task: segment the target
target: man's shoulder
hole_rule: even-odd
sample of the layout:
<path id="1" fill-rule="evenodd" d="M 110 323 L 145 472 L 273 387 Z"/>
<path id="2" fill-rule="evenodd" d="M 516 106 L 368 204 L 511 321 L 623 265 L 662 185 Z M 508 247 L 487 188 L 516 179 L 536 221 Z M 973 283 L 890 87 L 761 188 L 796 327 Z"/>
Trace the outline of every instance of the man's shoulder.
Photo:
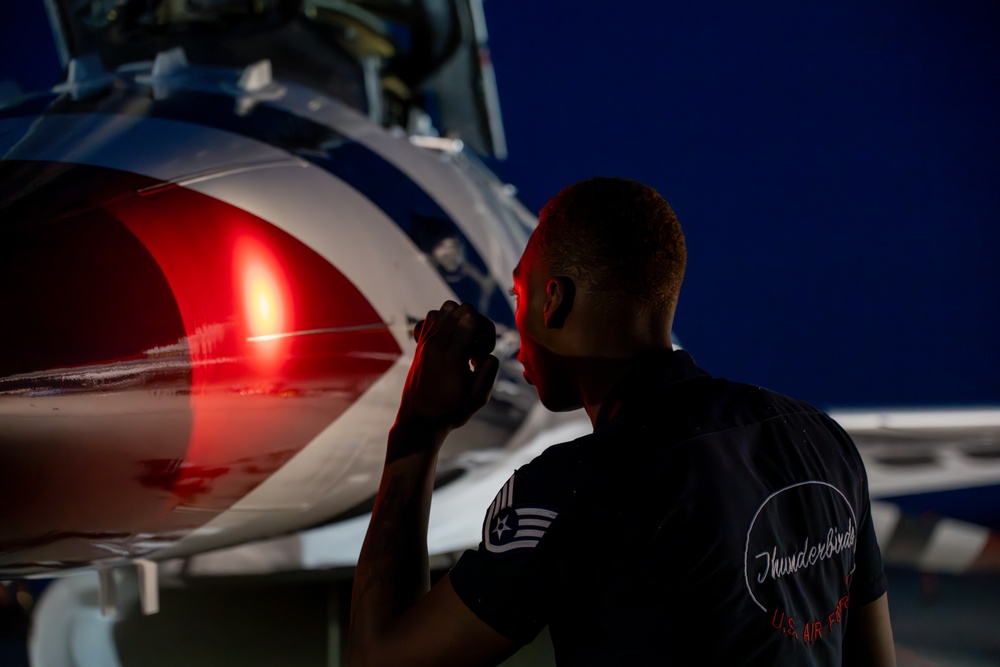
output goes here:
<path id="1" fill-rule="evenodd" d="M 713 377 L 687 387 L 677 387 L 666 400 L 665 409 L 657 413 L 663 423 L 678 422 L 689 425 L 691 435 L 729 430 L 777 419 L 800 417 L 833 422 L 823 411 L 807 402 L 757 385 L 717 377 Z"/>
<path id="2" fill-rule="evenodd" d="M 711 390 L 714 395 L 727 398 L 734 403 L 743 405 L 747 410 L 762 409 L 792 413 L 822 413 L 820 409 L 803 400 L 756 384 L 738 381 L 720 377 L 712 377 L 711 382 Z"/>
<path id="3" fill-rule="evenodd" d="M 552 475 L 556 475 L 561 477 L 572 476 L 574 471 L 578 471 L 588 466 L 596 452 L 599 438 L 597 434 L 589 433 L 573 440 L 551 445 L 526 464 L 517 469 L 515 474 L 519 476 L 529 476 L 536 477 Z"/>
<path id="4" fill-rule="evenodd" d="M 518 502 L 542 503 L 556 508 L 565 509 L 587 496 L 588 490 L 602 483 L 610 469 L 619 464 L 620 454 L 599 435 L 592 433 L 573 440 L 552 445 L 526 464 L 516 469 L 508 483 L 517 490 L 516 497 Z"/>

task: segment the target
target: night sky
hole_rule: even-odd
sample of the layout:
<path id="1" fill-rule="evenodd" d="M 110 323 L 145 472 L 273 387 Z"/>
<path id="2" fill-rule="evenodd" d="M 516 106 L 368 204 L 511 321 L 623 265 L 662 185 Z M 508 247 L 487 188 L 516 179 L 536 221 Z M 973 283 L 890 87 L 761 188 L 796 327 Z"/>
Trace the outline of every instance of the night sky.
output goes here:
<path id="1" fill-rule="evenodd" d="M 1000 4 L 987 1 L 885 0 L 881 2 L 770 3 L 570 2 L 559 0 L 487 0 L 486 10 L 509 147 L 510 159 L 493 166 L 535 212 L 563 186 L 594 175 L 624 176 L 653 185 L 671 202 L 686 231 L 690 264 L 675 324 L 675 332 L 701 365 L 714 374 L 757 383 L 828 408 L 857 406 L 977 405 L 1000 404 Z M 3 9 L 0 80 L 14 77 L 25 87 L 51 84 L 60 74 L 41 8 L 19 0 Z"/>

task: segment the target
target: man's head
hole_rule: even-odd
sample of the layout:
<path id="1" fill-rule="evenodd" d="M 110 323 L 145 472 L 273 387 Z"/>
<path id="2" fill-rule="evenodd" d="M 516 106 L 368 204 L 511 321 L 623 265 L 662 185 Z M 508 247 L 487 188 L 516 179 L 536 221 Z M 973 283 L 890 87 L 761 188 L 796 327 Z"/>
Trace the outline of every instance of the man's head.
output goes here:
<path id="1" fill-rule="evenodd" d="M 617 301 L 628 300 L 640 308 L 672 313 L 675 308 L 686 264 L 686 250 L 681 228 L 669 204 L 653 189 L 638 182 L 616 178 L 594 178 L 565 188 L 548 202 L 541 212 L 539 225 L 531 241 L 539 245 L 553 275 L 571 275 L 578 284 L 600 298 Z"/>
<path id="2" fill-rule="evenodd" d="M 631 180 L 597 177 L 571 186 L 558 193 L 541 211 L 539 223 L 515 272 L 515 291 L 518 297 L 516 319 L 522 342 L 521 358 L 528 379 L 536 385 L 543 403 L 552 410 L 573 409 L 581 404 L 575 373 L 580 358 L 623 358 L 637 355 L 649 349 L 669 346 L 671 324 L 686 263 L 686 250 L 680 226 L 668 203 L 653 189 Z"/>

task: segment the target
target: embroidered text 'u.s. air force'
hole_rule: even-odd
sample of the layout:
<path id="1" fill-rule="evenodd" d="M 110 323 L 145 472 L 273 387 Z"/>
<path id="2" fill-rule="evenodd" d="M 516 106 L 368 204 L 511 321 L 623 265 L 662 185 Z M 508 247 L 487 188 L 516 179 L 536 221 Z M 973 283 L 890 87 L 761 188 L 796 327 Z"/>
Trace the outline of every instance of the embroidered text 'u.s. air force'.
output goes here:
<path id="1" fill-rule="evenodd" d="M 548 508 L 524 505 L 515 505 L 515 475 L 511 476 L 498 493 L 487 514 L 483 529 L 483 544 L 488 552 L 496 554 L 505 554 L 522 550 L 532 549 L 537 546 L 556 517 L 558 513 Z"/>

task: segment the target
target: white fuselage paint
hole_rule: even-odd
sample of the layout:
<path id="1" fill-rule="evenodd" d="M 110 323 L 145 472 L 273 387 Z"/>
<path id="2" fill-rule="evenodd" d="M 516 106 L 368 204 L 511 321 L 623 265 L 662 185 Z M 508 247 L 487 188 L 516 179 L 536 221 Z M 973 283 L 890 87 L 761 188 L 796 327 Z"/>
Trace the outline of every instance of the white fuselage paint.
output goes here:
<path id="1" fill-rule="evenodd" d="M 404 353 L 393 366 L 345 412 L 284 465 L 242 499 L 185 538 L 154 554 L 158 559 L 188 554 L 309 527 L 349 508 L 375 493 L 384 456 L 385 437 L 392 423 L 414 348 L 407 318 L 418 318 L 455 295 L 427 258 L 385 213 L 358 191 L 329 172 L 286 151 L 245 136 L 195 124 L 142 116 L 99 114 L 56 114 L 38 117 L 0 120 L 0 151 L 9 159 L 44 160 L 112 168 L 174 183 L 248 211 L 302 241 L 350 279 L 375 309 Z M 378 154 L 412 179 L 459 225 L 493 274 L 504 280 L 510 275 L 530 232 L 531 216 L 502 190 L 502 185 L 458 156 L 413 146 L 406 137 L 391 133 L 343 105 L 292 85 L 289 94 L 276 105 L 330 127 Z M 495 202 L 506 197 L 509 211 L 495 211 Z M 24 136 L 17 144 L 4 139 Z"/>

